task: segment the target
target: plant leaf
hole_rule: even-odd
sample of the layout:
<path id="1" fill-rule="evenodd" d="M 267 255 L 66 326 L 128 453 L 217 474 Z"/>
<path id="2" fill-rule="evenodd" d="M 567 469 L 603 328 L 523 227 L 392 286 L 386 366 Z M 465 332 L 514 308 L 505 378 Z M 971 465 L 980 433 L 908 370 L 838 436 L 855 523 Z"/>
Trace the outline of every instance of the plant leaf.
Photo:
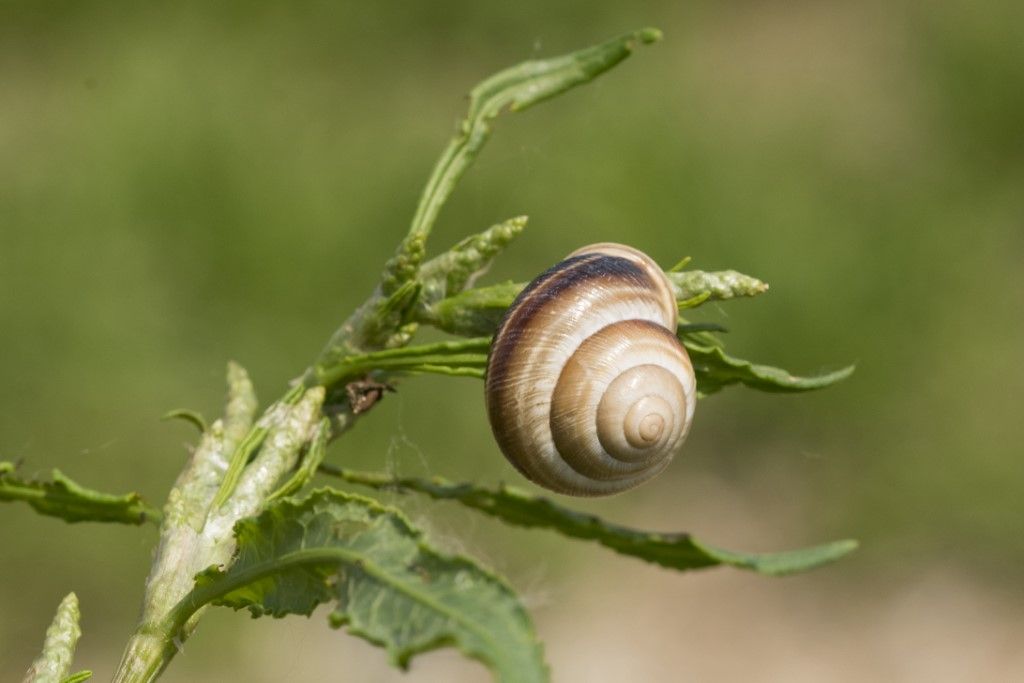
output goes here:
<path id="1" fill-rule="evenodd" d="M 62 679 L 60 683 L 82 683 L 88 680 L 92 677 L 93 673 L 91 670 L 83 670 L 70 675 L 63 679 Z"/>
<path id="2" fill-rule="evenodd" d="M 695 333 L 703 332 L 707 333 L 714 332 L 728 332 L 727 328 L 720 324 L 710 322 L 696 323 L 680 322 L 678 329 L 679 334 L 691 335 Z"/>
<path id="3" fill-rule="evenodd" d="M 728 385 L 739 383 L 760 391 L 790 393 L 814 390 L 829 386 L 849 377 L 856 368 L 852 365 L 833 372 L 807 377 L 796 376 L 783 369 L 756 364 L 728 356 L 722 347 L 702 344 L 695 341 L 688 334 L 680 335 L 692 363 L 697 379 L 698 391 L 705 396 L 716 392 Z"/>
<path id="4" fill-rule="evenodd" d="M 77 596 L 73 592 L 65 596 L 57 610 L 51 624 L 47 629 L 42 651 L 24 676 L 23 683 L 59 683 L 69 672 L 78 640 L 82 634 L 79 625 L 80 614 Z"/>
<path id="5" fill-rule="evenodd" d="M 269 505 L 259 516 L 242 520 L 235 527 L 237 550 L 233 563 L 226 569 L 212 567 L 197 576 L 195 589 L 174 609 L 169 632 L 176 632 L 197 609 L 208 603 L 249 609 L 253 616 L 309 615 L 320 603 L 336 602 L 330 622 L 387 649 L 394 663 L 405 669 L 414 654 L 454 644 L 467 655 L 484 663 L 503 681 L 547 681 L 546 667 L 529 617 L 507 584 L 466 558 L 445 556 L 428 547 L 420 534 L 400 513 L 361 496 L 323 489 L 298 502 L 286 498 Z"/>
<path id="6" fill-rule="evenodd" d="M 246 435 L 239 441 L 230 458 L 227 470 L 213 499 L 212 508 L 220 507 L 231 495 L 238 483 L 247 464 L 253 455 L 261 446 L 273 427 L 280 423 L 302 397 L 305 387 L 297 383 L 276 403 L 269 407 L 257 422 L 251 425 Z"/>
<path id="7" fill-rule="evenodd" d="M 167 421 L 173 419 L 179 419 L 194 425 L 198 430 L 200 434 L 206 433 L 208 426 L 203 416 L 199 412 L 188 409 L 173 409 L 161 416 L 161 420 Z"/>
<path id="8" fill-rule="evenodd" d="M 494 285 L 469 289 L 453 296 L 447 297 L 429 306 L 420 307 L 416 312 L 419 321 L 451 334 L 471 337 L 493 335 L 506 311 L 527 284 L 510 281 Z"/>
<path id="9" fill-rule="evenodd" d="M 4 462 L 0 464 L 0 502 L 25 501 L 41 514 L 60 518 L 71 523 L 87 521 L 110 522 L 138 525 L 148 522 L 159 524 L 161 513 L 143 501 L 137 493 L 113 495 L 86 488 L 78 484 L 56 469 L 52 470 L 52 482 L 26 481 L 13 476 L 15 468 L 12 463 Z"/>
<path id="10" fill-rule="evenodd" d="M 464 340 L 439 342 L 346 356 L 330 368 L 317 368 L 317 384 L 329 387 L 362 376 L 372 371 L 381 371 L 394 374 L 402 373 L 437 372 L 447 374 L 463 369 L 478 371 L 481 378 L 486 365 L 490 340 L 489 336 Z"/>
<path id="11" fill-rule="evenodd" d="M 484 232 L 467 237 L 440 255 L 423 264 L 418 276 L 422 289 L 418 302 L 420 306 L 426 306 L 459 293 L 469 287 L 485 272 L 497 254 L 522 232 L 527 222 L 527 216 L 519 216 L 490 227 Z"/>
<path id="12" fill-rule="evenodd" d="M 270 501 L 289 496 L 299 491 L 313 476 L 326 455 L 327 442 L 330 436 L 330 419 L 322 418 L 315 431 L 306 452 L 299 465 L 291 477 L 266 499 Z"/>
<path id="13" fill-rule="evenodd" d="M 466 483 L 456 484 L 435 476 L 430 480 L 394 477 L 386 474 L 357 472 L 321 465 L 321 471 L 354 483 L 380 489 L 417 492 L 438 500 L 451 500 L 516 526 L 549 529 L 573 538 L 594 541 L 617 552 L 677 570 L 689 570 L 721 565 L 727 565 L 768 575 L 784 575 L 808 570 L 839 559 L 857 547 L 856 541 L 844 540 L 793 551 L 756 554 L 727 551 L 704 543 L 685 533 L 665 533 L 641 531 L 609 523 L 595 516 L 566 508 L 551 501 L 504 485 L 492 490 Z"/>
<path id="14" fill-rule="evenodd" d="M 244 438 L 249 431 L 258 409 L 258 401 L 254 386 L 245 368 L 233 361 L 229 361 L 227 365 L 227 376 L 228 392 L 224 420 L 224 432 L 225 444 L 230 451 Z"/>
<path id="15" fill-rule="evenodd" d="M 493 334 L 504 315 L 519 293 L 526 287 L 526 283 L 505 282 L 493 285 L 469 289 L 459 293 L 449 292 L 444 299 L 422 302 L 414 313 L 418 322 L 431 325 L 451 334 L 473 337 Z M 757 279 L 734 271 L 722 271 L 714 272 L 696 271 L 674 272 L 665 273 L 672 283 L 680 309 L 692 308 L 708 301 L 726 300 L 739 297 L 750 297 L 767 291 L 768 285 Z"/>
<path id="16" fill-rule="evenodd" d="M 382 289 L 386 295 L 414 277 L 423 255 L 425 242 L 441 209 L 461 177 L 471 165 L 489 138 L 493 120 L 504 111 L 517 112 L 590 81 L 613 67 L 629 56 L 638 44 L 652 43 L 660 39 L 660 32 L 655 29 L 642 29 L 612 39 L 604 43 L 551 59 L 527 61 L 494 74 L 480 83 L 471 91 L 469 109 L 456 137 L 452 139 L 435 166 L 422 194 L 408 233 L 395 256 L 387 265 Z"/>
<path id="17" fill-rule="evenodd" d="M 692 271 L 682 271 L 670 270 L 665 273 L 674 287 L 677 300 L 683 301 L 706 294 L 705 300 L 725 300 L 738 297 L 752 297 L 766 292 L 769 288 L 768 284 L 758 279 L 733 270 L 710 272 L 696 270 Z"/>

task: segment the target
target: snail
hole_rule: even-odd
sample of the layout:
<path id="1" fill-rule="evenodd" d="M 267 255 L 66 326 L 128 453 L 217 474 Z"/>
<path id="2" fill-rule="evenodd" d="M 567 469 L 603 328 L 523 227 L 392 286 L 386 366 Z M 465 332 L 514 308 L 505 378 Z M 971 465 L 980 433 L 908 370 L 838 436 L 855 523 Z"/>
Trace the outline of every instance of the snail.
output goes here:
<path id="1" fill-rule="evenodd" d="M 676 337 L 677 305 L 672 285 L 653 259 L 629 246 L 602 242 L 579 249 L 532 281 L 513 302 L 499 325 L 491 345 L 485 377 L 486 408 L 495 439 L 509 462 L 532 482 L 556 492 L 580 496 L 600 496 L 621 492 L 647 481 L 665 469 L 684 440 L 692 420 L 696 401 L 696 382 L 690 358 Z"/>

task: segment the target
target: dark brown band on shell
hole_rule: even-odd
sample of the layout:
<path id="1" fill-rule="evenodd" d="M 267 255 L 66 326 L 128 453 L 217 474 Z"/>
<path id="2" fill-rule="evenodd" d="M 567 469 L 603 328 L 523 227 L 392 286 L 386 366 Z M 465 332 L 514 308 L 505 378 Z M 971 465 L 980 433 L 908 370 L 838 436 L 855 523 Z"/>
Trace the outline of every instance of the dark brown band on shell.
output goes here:
<path id="1" fill-rule="evenodd" d="M 487 393 L 504 378 L 507 365 L 518 343 L 539 317 L 539 313 L 575 288 L 591 287 L 596 283 L 606 286 L 617 280 L 623 283 L 642 288 L 650 285 L 644 270 L 627 259 L 599 254 L 583 254 L 568 258 L 544 272 L 533 281 L 517 296 L 501 321 L 492 341 L 486 375 Z"/>

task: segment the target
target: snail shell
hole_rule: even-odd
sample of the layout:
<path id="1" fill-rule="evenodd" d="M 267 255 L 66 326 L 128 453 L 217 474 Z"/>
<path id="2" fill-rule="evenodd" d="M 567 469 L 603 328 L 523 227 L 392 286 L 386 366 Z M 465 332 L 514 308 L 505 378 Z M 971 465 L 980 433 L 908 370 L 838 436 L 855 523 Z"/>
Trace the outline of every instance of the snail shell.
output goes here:
<path id="1" fill-rule="evenodd" d="M 510 306 L 494 337 L 487 365 L 485 396 L 492 431 L 504 455 L 526 478 L 553 491 L 580 496 L 599 496 L 622 492 L 653 477 L 666 468 L 688 432 L 696 403 L 695 376 L 688 355 L 676 337 L 677 305 L 671 284 L 657 264 L 643 253 L 624 245 L 603 243 L 581 248 L 531 282 Z"/>

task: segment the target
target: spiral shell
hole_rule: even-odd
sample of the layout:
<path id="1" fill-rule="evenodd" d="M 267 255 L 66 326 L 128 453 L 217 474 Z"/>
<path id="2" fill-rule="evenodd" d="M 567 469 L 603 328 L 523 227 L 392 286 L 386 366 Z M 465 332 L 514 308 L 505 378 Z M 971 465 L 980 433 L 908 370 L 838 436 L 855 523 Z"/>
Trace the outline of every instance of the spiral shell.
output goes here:
<path id="1" fill-rule="evenodd" d="M 492 431 L 504 455 L 525 477 L 553 491 L 580 496 L 610 495 L 636 486 L 662 472 L 686 437 L 696 403 L 695 375 L 687 353 L 676 338 L 677 306 L 672 286 L 656 263 L 643 253 L 624 245 L 604 243 L 581 248 L 531 282 L 509 308 L 495 335 L 488 360 L 485 395 Z"/>

